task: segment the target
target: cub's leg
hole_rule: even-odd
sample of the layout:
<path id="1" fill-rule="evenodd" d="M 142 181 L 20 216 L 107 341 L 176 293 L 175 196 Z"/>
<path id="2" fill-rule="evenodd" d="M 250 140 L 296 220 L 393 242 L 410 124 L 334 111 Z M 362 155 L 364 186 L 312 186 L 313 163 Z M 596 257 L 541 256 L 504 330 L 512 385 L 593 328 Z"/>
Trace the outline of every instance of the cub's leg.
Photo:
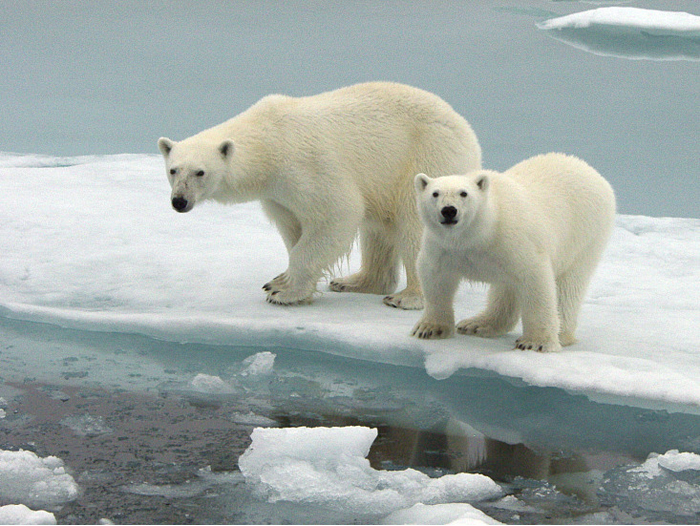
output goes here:
<path id="1" fill-rule="evenodd" d="M 534 350 L 540 352 L 554 352 L 562 350 L 559 341 L 559 318 L 557 310 L 556 285 L 551 264 L 547 257 L 546 261 L 534 262 L 533 267 L 523 276 L 519 283 L 519 301 L 522 311 L 523 336 L 516 340 L 516 348 L 523 350 Z"/>
<path id="2" fill-rule="evenodd" d="M 377 294 L 387 294 L 395 290 L 398 280 L 398 258 L 393 241 L 384 229 L 380 226 L 364 221 L 360 228 L 361 268 L 357 273 L 345 277 L 333 279 L 330 283 L 330 289 L 337 292 L 353 292 Z"/>
<path id="3" fill-rule="evenodd" d="M 499 283 L 491 284 L 488 292 L 486 309 L 476 316 L 462 320 L 457 325 L 457 331 L 462 334 L 474 335 L 482 337 L 495 337 L 509 332 L 516 325 L 520 315 L 517 292 L 512 287 Z"/>
<path id="4" fill-rule="evenodd" d="M 562 346 L 566 346 L 576 343 L 575 333 L 577 326 L 578 316 L 591 278 L 599 260 L 600 254 L 591 250 L 587 252 L 585 259 L 576 262 L 575 266 L 557 278 L 557 296 L 560 321 L 559 339 Z"/>
<path id="5" fill-rule="evenodd" d="M 422 251 L 418 265 L 425 303 L 425 310 L 421 318 L 412 330 L 411 335 L 424 339 L 448 338 L 454 336 L 454 315 L 453 302 L 461 277 L 457 272 L 441 264 L 441 260 L 449 256 L 443 253 L 437 257 L 427 258 Z"/>

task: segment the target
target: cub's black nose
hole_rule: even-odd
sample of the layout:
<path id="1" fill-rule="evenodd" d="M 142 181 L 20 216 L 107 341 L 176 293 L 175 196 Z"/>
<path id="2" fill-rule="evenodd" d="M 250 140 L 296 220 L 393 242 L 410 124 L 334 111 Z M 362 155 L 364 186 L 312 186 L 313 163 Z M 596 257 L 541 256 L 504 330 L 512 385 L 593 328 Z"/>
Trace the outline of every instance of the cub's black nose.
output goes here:
<path id="1" fill-rule="evenodd" d="M 441 209 L 441 213 L 444 218 L 448 221 L 452 221 L 455 217 L 457 214 L 457 209 L 453 206 L 446 206 Z"/>
<path id="2" fill-rule="evenodd" d="M 180 212 L 184 210 L 187 206 L 189 202 L 185 199 L 181 197 L 174 197 L 172 200 L 172 205 L 175 210 Z"/>

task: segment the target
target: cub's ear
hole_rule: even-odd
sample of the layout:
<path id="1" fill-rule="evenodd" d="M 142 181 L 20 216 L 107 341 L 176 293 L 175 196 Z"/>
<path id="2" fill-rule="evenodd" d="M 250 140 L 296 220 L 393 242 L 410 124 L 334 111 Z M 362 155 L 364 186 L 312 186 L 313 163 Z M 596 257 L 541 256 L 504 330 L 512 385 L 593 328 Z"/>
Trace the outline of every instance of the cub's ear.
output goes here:
<path id="1" fill-rule="evenodd" d="M 490 177 L 485 174 L 480 176 L 476 179 L 476 184 L 480 191 L 484 192 L 489 189 L 490 181 Z"/>
<path id="2" fill-rule="evenodd" d="M 158 147 L 164 157 L 167 157 L 171 151 L 175 143 L 170 139 L 165 137 L 161 137 L 158 141 Z"/>
<path id="3" fill-rule="evenodd" d="M 420 173 L 415 176 L 414 181 L 415 188 L 417 193 L 423 192 L 431 180 L 432 179 L 423 173 Z"/>
<path id="4" fill-rule="evenodd" d="M 234 142 L 230 139 L 227 139 L 220 144 L 219 149 L 220 154 L 225 158 L 230 158 L 233 154 L 235 150 Z"/>

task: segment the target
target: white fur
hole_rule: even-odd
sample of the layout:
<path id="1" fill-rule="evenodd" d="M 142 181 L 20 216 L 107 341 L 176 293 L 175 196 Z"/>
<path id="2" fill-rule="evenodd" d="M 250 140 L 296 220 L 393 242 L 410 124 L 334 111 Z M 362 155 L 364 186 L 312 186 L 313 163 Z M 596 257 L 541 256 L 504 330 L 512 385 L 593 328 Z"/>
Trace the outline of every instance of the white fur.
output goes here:
<path id="1" fill-rule="evenodd" d="M 421 217 L 426 227 L 417 264 L 427 309 L 411 333 L 420 338 L 443 338 L 453 336 L 455 327 L 453 304 L 454 296 L 461 278 L 491 284 L 486 310 L 476 316 L 460 321 L 456 326 L 458 332 L 486 337 L 498 336 L 512 330 L 522 315 L 523 336 L 516 341 L 516 348 L 546 352 L 560 350 L 561 346 L 574 343 L 577 318 L 588 283 L 600 259 L 614 224 L 615 200 L 613 190 L 605 179 L 582 160 L 562 154 L 550 153 L 523 161 L 502 174 L 484 170 L 475 171 L 463 176 L 451 176 L 432 179 L 422 174 L 416 176 L 415 183 Z M 455 224 L 446 225 L 442 210 L 450 205 L 456 209 Z"/>
<path id="2" fill-rule="evenodd" d="M 378 82 L 357 85 L 309 97 L 267 96 L 235 118 L 177 143 L 164 137 L 158 141 L 172 188 L 173 207 L 187 213 L 196 203 L 209 199 L 230 203 L 258 200 L 283 237 L 289 256 L 289 269 L 263 286 L 271 303 L 290 304 L 310 301 L 318 280 L 343 255 L 348 253 L 359 229 L 363 264 L 357 274 L 331 281 L 331 290 L 389 294 L 396 289 L 400 260 L 406 268 L 407 289 L 384 299 L 386 304 L 403 308 L 422 308 L 422 297 L 415 267 L 422 230 L 413 193 L 413 176 L 422 171 L 435 176 L 480 168 L 482 153 L 470 125 L 438 96 L 401 84 Z"/>

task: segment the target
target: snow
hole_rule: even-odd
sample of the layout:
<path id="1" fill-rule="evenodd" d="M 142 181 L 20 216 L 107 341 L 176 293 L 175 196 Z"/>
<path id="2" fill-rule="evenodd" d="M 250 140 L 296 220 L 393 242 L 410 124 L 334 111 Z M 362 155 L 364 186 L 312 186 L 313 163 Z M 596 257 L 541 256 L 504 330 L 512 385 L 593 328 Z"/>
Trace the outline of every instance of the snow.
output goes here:
<path id="1" fill-rule="evenodd" d="M 603 7 L 546 20 L 537 24 L 538 28 L 549 32 L 550 36 L 563 41 L 573 46 L 599 55 L 638 59 L 669 60 L 700 60 L 700 16 L 685 12 L 664 11 L 631 7 Z"/>
<path id="2" fill-rule="evenodd" d="M 502 490 L 494 481 L 483 475 L 462 473 L 434 478 L 413 469 L 396 471 L 374 470 L 366 458 L 372 443 L 377 436 L 377 429 L 357 426 L 328 428 L 256 428 L 251 435 L 252 443 L 239 460 L 239 466 L 248 484 L 255 486 L 259 495 L 271 502 L 287 501 L 319 505 L 353 515 L 386 515 L 422 503 L 431 505 L 464 502 L 474 502 L 495 499 L 502 496 Z"/>
<path id="3" fill-rule="evenodd" d="M 61 158 L 33 155 L 0 154 L 0 254 L 0 316 L 49 323 L 91 332 L 138 333 L 166 341 L 261 347 L 277 350 L 253 357 L 243 368 L 250 377 L 267 374 L 274 365 L 275 355 L 290 349 L 344 356 L 361 363 L 372 362 L 422 368 L 435 378 L 444 378 L 472 367 L 518 378 L 532 385 L 560 387 L 594 397 L 623 397 L 661 404 L 678 404 L 681 410 L 698 411 L 700 401 L 700 220 L 619 215 L 614 235 L 585 301 L 578 331 L 579 342 L 556 355 L 512 350 L 519 329 L 497 340 L 460 336 L 449 340 L 421 341 L 408 335 L 420 313 L 386 308 L 378 296 L 331 293 L 323 281 L 314 304 L 285 308 L 267 304 L 260 286 L 286 268 L 287 258 L 283 243 L 256 203 L 229 206 L 206 204 L 187 214 L 176 214 L 169 206 L 169 189 L 159 155 L 125 155 Z M 466 284 L 459 291 L 455 306 L 458 318 L 478 311 L 484 303 L 486 287 Z M 358 268 L 359 256 L 355 250 L 347 263 L 339 263 L 339 274 Z M 37 367 L 33 374 L 46 380 L 56 374 L 49 368 Z"/>
<path id="4" fill-rule="evenodd" d="M 22 524 L 27 525 L 56 525 L 56 520 L 54 514 L 43 510 L 33 511 L 21 503 L 16 505 L 10 505 L 0 506 L 0 524 L 7 525 L 18 525 Z"/>
<path id="5" fill-rule="evenodd" d="M 63 461 L 55 456 L 49 456 L 41 458 L 33 452 L 24 450 L 14 451 L 0 450 L 0 504 L 23 504 L 32 508 L 52 508 L 73 500 L 78 496 L 79 488 L 72 476 L 66 472 Z"/>
<path id="6" fill-rule="evenodd" d="M 420 524 L 424 525 L 435 524 L 502 524 L 469 504 L 461 503 L 428 505 L 419 503 L 409 508 L 395 512 L 386 517 L 381 524 Z"/>

